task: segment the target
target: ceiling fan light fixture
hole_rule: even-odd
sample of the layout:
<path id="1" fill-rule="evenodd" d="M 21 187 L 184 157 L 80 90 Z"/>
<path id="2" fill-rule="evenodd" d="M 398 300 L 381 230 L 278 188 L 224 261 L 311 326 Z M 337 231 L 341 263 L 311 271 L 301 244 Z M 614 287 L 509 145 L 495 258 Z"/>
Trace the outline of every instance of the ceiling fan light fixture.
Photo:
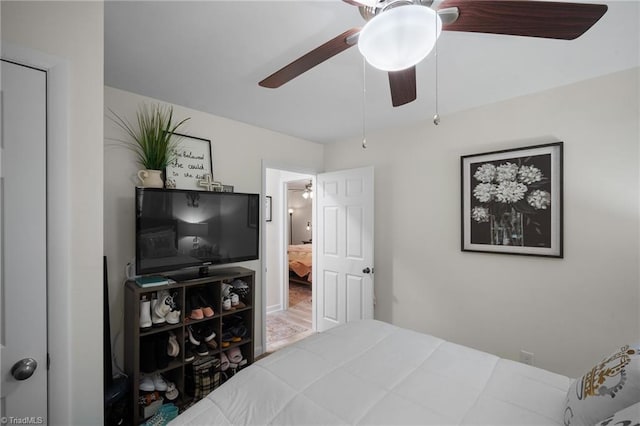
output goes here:
<path id="1" fill-rule="evenodd" d="M 436 12 L 429 7 L 418 5 L 406 5 L 393 8 L 377 15 L 367 23 L 360 33 L 358 41 L 358 48 L 369 64 L 376 68 L 386 71 L 400 71 L 415 65 L 424 59 L 432 50 L 442 30 L 442 21 Z"/>

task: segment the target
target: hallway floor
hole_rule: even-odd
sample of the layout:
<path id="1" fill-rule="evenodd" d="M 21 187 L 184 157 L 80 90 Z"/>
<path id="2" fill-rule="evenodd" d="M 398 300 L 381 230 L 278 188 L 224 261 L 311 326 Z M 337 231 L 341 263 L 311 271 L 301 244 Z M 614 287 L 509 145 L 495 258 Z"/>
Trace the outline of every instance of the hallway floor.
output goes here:
<path id="1" fill-rule="evenodd" d="M 311 286 L 302 284 L 290 283 L 289 288 L 289 309 L 284 311 L 279 311 L 267 314 L 267 352 L 272 352 L 304 338 L 314 333 L 312 330 L 312 301 Z"/>

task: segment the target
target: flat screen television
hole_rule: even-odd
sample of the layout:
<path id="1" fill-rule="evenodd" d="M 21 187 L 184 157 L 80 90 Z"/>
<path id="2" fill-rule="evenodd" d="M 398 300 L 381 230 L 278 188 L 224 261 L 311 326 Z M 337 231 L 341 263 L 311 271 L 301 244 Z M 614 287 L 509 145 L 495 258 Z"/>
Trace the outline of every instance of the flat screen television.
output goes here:
<path id="1" fill-rule="evenodd" d="M 209 266 L 259 259 L 259 195 L 255 194 L 148 188 L 136 188 L 135 206 L 136 218 L 136 261 L 136 275 L 158 274 L 162 272 L 177 271 L 192 267 L 200 267 L 200 274 L 205 275 Z"/>

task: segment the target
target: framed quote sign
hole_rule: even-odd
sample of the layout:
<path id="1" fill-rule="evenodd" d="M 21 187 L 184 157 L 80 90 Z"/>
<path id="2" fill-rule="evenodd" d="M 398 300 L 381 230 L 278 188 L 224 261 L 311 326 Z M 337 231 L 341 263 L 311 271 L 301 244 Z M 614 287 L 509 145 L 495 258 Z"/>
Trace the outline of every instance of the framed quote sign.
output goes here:
<path id="1" fill-rule="evenodd" d="M 174 160 L 165 168 L 165 187 L 170 188 L 196 190 L 203 189 L 198 184 L 200 180 L 204 179 L 204 175 L 213 175 L 213 169 L 211 147 L 211 140 L 176 133 L 175 136 L 181 138 L 178 146 L 174 151 Z"/>

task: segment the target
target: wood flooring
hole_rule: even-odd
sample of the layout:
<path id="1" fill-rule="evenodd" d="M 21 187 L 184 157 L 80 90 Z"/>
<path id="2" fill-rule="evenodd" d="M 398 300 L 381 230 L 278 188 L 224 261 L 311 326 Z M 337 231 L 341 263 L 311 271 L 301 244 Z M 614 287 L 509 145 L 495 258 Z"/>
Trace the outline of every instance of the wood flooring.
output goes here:
<path id="1" fill-rule="evenodd" d="M 272 352 L 284 347 L 315 333 L 312 329 L 312 301 L 311 286 L 302 284 L 290 283 L 289 288 L 289 309 L 275 312 L 267 314 L 267 352 Z"/>

